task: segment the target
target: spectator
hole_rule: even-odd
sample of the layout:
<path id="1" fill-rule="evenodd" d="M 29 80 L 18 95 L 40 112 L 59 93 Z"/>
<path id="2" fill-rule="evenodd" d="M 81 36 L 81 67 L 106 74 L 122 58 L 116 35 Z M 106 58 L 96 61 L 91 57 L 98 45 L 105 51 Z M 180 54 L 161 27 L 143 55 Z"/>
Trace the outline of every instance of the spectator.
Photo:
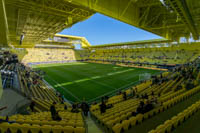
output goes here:
<path id="1" fill-rule="evenodd" d="M 106 111 L 106 105 L 104 101 L 100 104 L 100 110 L 101 114 L 105 113 Z"/>
<path id="2" fill-rule="evenodd" d="M 151 95 L 154 96 L 154 91 L 153 92 L 152 90 Z"/>
<path id="3" fill-rule="evenodd" d="M 148 112 L 153 109 L 153 107 L 152 102 L 151 104 L 148 100 L 147 103 L 148 104 L 146 104 L 144 109 L 144 113 Z"/>
<path id="4" fill-rule="evenodd" d="M 78 107 L 78 103 L 74 103 L 72 104 L 72 108 L 71 112 L 76 113 L 78 113 L 79 112 Z"/>
<path id="5" fill-rule="evenodd" d="M 64 96 L 60 94 L 59 96 L 59 100 L 61 104 L 64 104 Z"/>
<path id="6" fill-rule="evenodd" d="M 143 107 L 144 105 L 144 101 L 140 101 L 140 105 L 139 106 Z"/>
<path id="7" fill-rule="evenodd" d="M 133 98 L 136 94 L 136 93 L 135 89 L 132 89 L 132 93 L 131 91 L 132 95 Z"/>
<path id="8" fill-rule="evenodd" d="M 127 96 L 125 90 L 123 93 L 123 99 L 126 100 L 127 100 Z"/>
<path id="9" fill-rule="evenodd" d="M 144 95 L 144 99 L 148 99 L 148 96 L 146 92 Z"/>
<path id="10" fill-rule="evenodd" d="M 34 112 L 35 102 L 33 100 L 30 105 L 30 108 L 32 112 Z"/>
<path id="11" fill-rule="evenodd" d="M 135 92 L 138 92 L 138 90 L 136 86 L 135 88 Z"/>
<path id="12" fill-rule="evenodd" d="M 64 105 L 64 110 L 67 110 L 68 109 L 67 105 Z"/>
<path id="13" fill-rule="evenodd" d="M 132 116 L 136 116 L 137 114 L 134 110 L 132 113 Z"/>
<path id="14" fill-rule="evenodd" d="M 27 86 L 30 90 L 31 84 L 28 80 L 27 82 Z"/>
<path id="15" fill-rule="evenodd" d="M 89 106 L 84 100 L 81 105 L 81 108 L 84 114 L 84 116 L 88 116 Z"/>
<path id="16" fill-rule="evenodd" d="M 131 98 L 135 96 L 135 91 L 132 87 L 132 89 L 130 89 L 130 94 L 127 96 Z"/>
<path id="17" fill-rule="evenodd" d="M 123 93 L 120 91 L 119 90 L 118 95 L 121 95 Z"/>
<path id="18" fill-rule="evenodd" d="M 51 115 L 53 120 L 60 121 L 61 119 L 61 118 L 58 114 L 58 113 L 55 108 L 56 102 L 53 102 L 53 103 L 50 108 Z"/>

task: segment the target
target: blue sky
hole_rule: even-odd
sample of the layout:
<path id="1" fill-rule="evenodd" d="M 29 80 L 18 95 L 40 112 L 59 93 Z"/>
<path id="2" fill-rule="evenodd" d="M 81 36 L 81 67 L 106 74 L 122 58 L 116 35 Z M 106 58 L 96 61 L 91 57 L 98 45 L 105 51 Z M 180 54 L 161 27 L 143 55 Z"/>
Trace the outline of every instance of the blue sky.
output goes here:
<path id="1" fill-rule="evenodd" d="M 92 45 L 102 44 L 113 43 L 125 42 L 132 41 L 145 40 L 162 38 L 158 36 L 149 32 L 145 31 L 135 27 L 119 21 L 109 17 L 97 13 L 88 19 L 84 21 L 78 23 L 74 25 L 70 28 L 66 29 L 61 32 L 61 34 L 71 35 L 80 36 L 86 37 L 87 39 L 91 44 Z"/>

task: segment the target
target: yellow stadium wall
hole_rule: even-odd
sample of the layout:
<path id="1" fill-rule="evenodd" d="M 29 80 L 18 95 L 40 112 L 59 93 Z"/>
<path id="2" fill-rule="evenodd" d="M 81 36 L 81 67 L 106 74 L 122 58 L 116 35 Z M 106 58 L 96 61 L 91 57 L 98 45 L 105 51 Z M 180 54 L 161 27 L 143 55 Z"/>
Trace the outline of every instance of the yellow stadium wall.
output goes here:
<path id="1" fill-rule="evenodd" d="M 18 58 L 21 62 L 22 60 L 26 54 L 28 54 L 27 50 L 25 49 L 18 50 L 16 49 L 11 49 L 10 52 L 15 54 L 18 55 Z"/>
<path id="2" fill-rule="evenodd" d="M 75 53 L 73 49 L 68 49 L 52 48 L 28 48 L 26 49 L 28 53 L 26 54 L 22 60 L 22 62 L 26 64 L 27 63 L 45 62 L 58 61 L 69 61 L 76 60 Z"/>

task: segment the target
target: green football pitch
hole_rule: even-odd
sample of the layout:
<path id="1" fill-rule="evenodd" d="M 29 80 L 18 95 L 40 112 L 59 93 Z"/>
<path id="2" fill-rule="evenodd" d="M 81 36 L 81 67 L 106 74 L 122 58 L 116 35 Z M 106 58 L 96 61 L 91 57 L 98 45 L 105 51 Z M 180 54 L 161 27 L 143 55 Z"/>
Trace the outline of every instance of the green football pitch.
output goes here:
<path id="1" fill-rule="evenodd" d="M 44 77 L 45 80 L 54 88 L 64 95 L 67 100 L 75 102 L 75 101 L 79 102 L 83 100 L 84 99 L 87 101 L 92 101 L 102 96 L 103 95 L 112 93 L 116 92 L 120 89 L 124 89 L 137 84 L 138 82 L 139 84 L 139 75 L 141 74 L 148 73 L 152 75 L 154 75 L 160 73 L 160 71 L 155 70 L 151 70 L 140 68 L 134 68 L 124 67 L 108 64 L 85 63 L 81 62 L 77 62 L 75 63 L 53 64 L 46 64 L 38 65 L 34 66 L 35 69 L 39 69 L 45 72 L 46 73 Z"/>

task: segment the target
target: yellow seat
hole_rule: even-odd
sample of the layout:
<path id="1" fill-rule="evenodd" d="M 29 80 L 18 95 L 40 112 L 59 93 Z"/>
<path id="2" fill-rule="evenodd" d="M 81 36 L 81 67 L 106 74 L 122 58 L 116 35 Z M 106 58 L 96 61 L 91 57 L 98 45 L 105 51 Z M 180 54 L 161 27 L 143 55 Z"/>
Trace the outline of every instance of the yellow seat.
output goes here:
<path id="1" fill-rule="evenodd" d="M 74 125 L 76 125 L 76 127 L 84 127 L 84 123 L 82 122 L 78 122 Z"/>
<path id="2" fill-rule="evenodd" d="M 106 124 L 108 127 L 112 127 L 114 123 L 114 120 L 109 120 L 111 121 L 106 122 Z"/>
<path id="3" fill-rule="evenodd" d="M 149 115 L 149 112 L 148 112 L 144 114 L 144 119 L 148 119 Z"/>
<path id="4" fill-rule="evenodd" d="M 68 121 L 67 125 L 70 126 L 74 127 L 75 126 L 75 122 L 70 120 L 71 121 Z"/>
<path id="5" fill-rule="evenodd" d="M 167 122 L 166 120 L 164 124 L 167 132 L 171 132 L 172 126 L 172 120 L 167 120 Z"/>
<path id="6" fill-rule="evenodd" d="M 143 115 L 142 114 L 138 114 L 136 117 L 136 121 L 139 123 L 142 123 L 143 117 Z"/>
<path id="7" fill-rule="evenodd" d="M 172 117 L 171 121 L 172 120 L 173 127 L 175 128 L 179 125 L 178 124 L 179 121 L 177 116 L 173 116 L 175 117 Z"/>
<path id="8" fill-rule="evenodd" d="M 48 120 L 42 120 L 41 122 L 40 120 L 40 125 L 51 125 Z"/>
<path id="9" fill-rule="evenodd" d="M 120 122 L 126 119 L 126 115 L 122 114 L 124 115 L 121 115 L 119 119 L 120 119 Z"/>
<path id="10" fill-rule="evenodd" d="M 66 126 L 63 128 L 63 132 L 66 133 L 73 133 L 74 129 L 74 127 L 70 126 Z"/>
<path id="11" fill-rule="evenodd" d="M 74 128 L 74 133 L 85 133 L 85 128 L 81 127 L 78 127 Z"/>
<path id="12" fill-rule="evenodd" d="M 160 108 L 156 108 L 155 111 L 156 114 L 158 114 L 160 110 Z"/>
<path id="13" fill-rule="evenodd" d="M 16 123 L 11 124 L 9 125 L 9 129 L 10 129 L 12 133 L 17 133 L 18 130 L 20 130 L 20 124 Z"/>
<path id="14" fill-rule="evenodd" d="M 157 133 L 157 131 L 156 130 L 152 130 L 147 133 Z"/>
<path id="15" fill-rule="evenodd" d="M 2 133 L 8 132 L 7 131 L 10 125 L 9 123 L 5 122 L 6 123 L 1 123 L 0 125 L 0 129 Z"/>
<path id="16" fill-rule="evenodd" d="M 152 110 L 148 112 L 148 118 L 153 116 L 154 114 L 154 110 Z"/>
<path id="17" fill-rule="evenodd" d="M 179 123 L 182 123 L 183 122 L 185 117 L 183 113 L 179 113 L 178 116 Z"/>
<path id="18" fill-rule="evenodd" d="M 31 128 L 30 129 L 31 133 L 39 133 L 41 127 L 38 125 L 33 125 L 29 127 Z"/>
<path id="19" fill-rule="evenodd" d="M 125 131 L 128 130 L 130 124 L 130 120 L 124 120 L 122 123 L 122 127 Z"/>
<path id="20" fill-rule="evenodd" d="M 165 133 L 165 126 L 163 125 L 159 125 L 156 129 L 157 132 L 160 133 Z"/>
<path id="21" fill-rule="evenodd" d="M 67 126 L 68 123 L 65 121 L 61 121 L 60 120 L 59 125 L 66 126 Z"/>
<path id="22" fill-rule="evenodd" d="M 32 124 L 32 120 L 24 120 L 24 123 L 31 124 Z"/>
<path id="23" fill-rule="evenodd" d="M 130 121 L 131 126 L 135 126 L 136 124 L 136 117 L 132 117 L 129 119 Z"/>
<path id="24" fill-rule="evenodd" d="M 24 123 L 24 119 L 16 119 L 16 122 L 19 123 Z"/>
<path id="25" fill-rule="evenodd" d="M 116 133 L 121 133 L 122 125 L 119 123 L 118 123 L 112 127 L 113 132 Z"/>
<path id="26" fill-rule="evenodd" d="M 41 122 L 40 120 L 32 120 L 32 124 L 38 125 L 42 123 Z"/>
<path id="27" fill-rule="evenodd" d="M 105 117 L 107 118 L 102 118 L 99 120 L 103 123 L 105 123 L 105 122 L 110 120 L 112 118 L 110 117 Z"/>
<path id="28" fill-rule="evenodd" d="M 52 126 L 48 125 L 45 125 L 41 126 L 41 131 L 44 133 L 50 133 L 52 130 Z"/>
<path id="29" fill-rule="evenodd" d="M 127 118 L 131 117 L 132 113 L 130 112 L 129 112 L 126 114 Z"/>
<path id="30" fill-rule="evenodd" d="M 163 104 L 164 109 L 165 111 L 168 107 L 168 104 L 166 103 L 167 104 Z"/>
<path id="31" fill-rule="evenodd" d="M 63 129 L 63 127 L 59 125 L 57 125 L 53 127 L 52 128 L 53 133 L 62 133 Z"/>
<path id="32" fill-rule="evenodd" d="M 9 120 L 16 120 L 17 118 L 18 117 L 14 115 L 10 117 Z"/>
<path id="33" fill-rule="evenodd" d="M 119 123 L 120 122 L 120 118 L 118 117 L 114 119 L 114 123 Z"/>
<path id="34" fill-rule="evenodd" d="M 159 110 L 161 112 L 165 111 L 164 110 L 164 107 L 160 107 Z"/>
<path id="35" fill-rule="evenodd" d="M 23 124 L 19 127 L 21 127 L 21 132 L 24 133 L 28 133 L 29 129 L 30 129 L 30 125 L 28 124 Z"/>
<path id="36" fill-rule="evenodd" d="M 55 125 L 59 125 L 59 122 L 57 121 L 50 121 L 49 124 L 54 126 Z"/>

